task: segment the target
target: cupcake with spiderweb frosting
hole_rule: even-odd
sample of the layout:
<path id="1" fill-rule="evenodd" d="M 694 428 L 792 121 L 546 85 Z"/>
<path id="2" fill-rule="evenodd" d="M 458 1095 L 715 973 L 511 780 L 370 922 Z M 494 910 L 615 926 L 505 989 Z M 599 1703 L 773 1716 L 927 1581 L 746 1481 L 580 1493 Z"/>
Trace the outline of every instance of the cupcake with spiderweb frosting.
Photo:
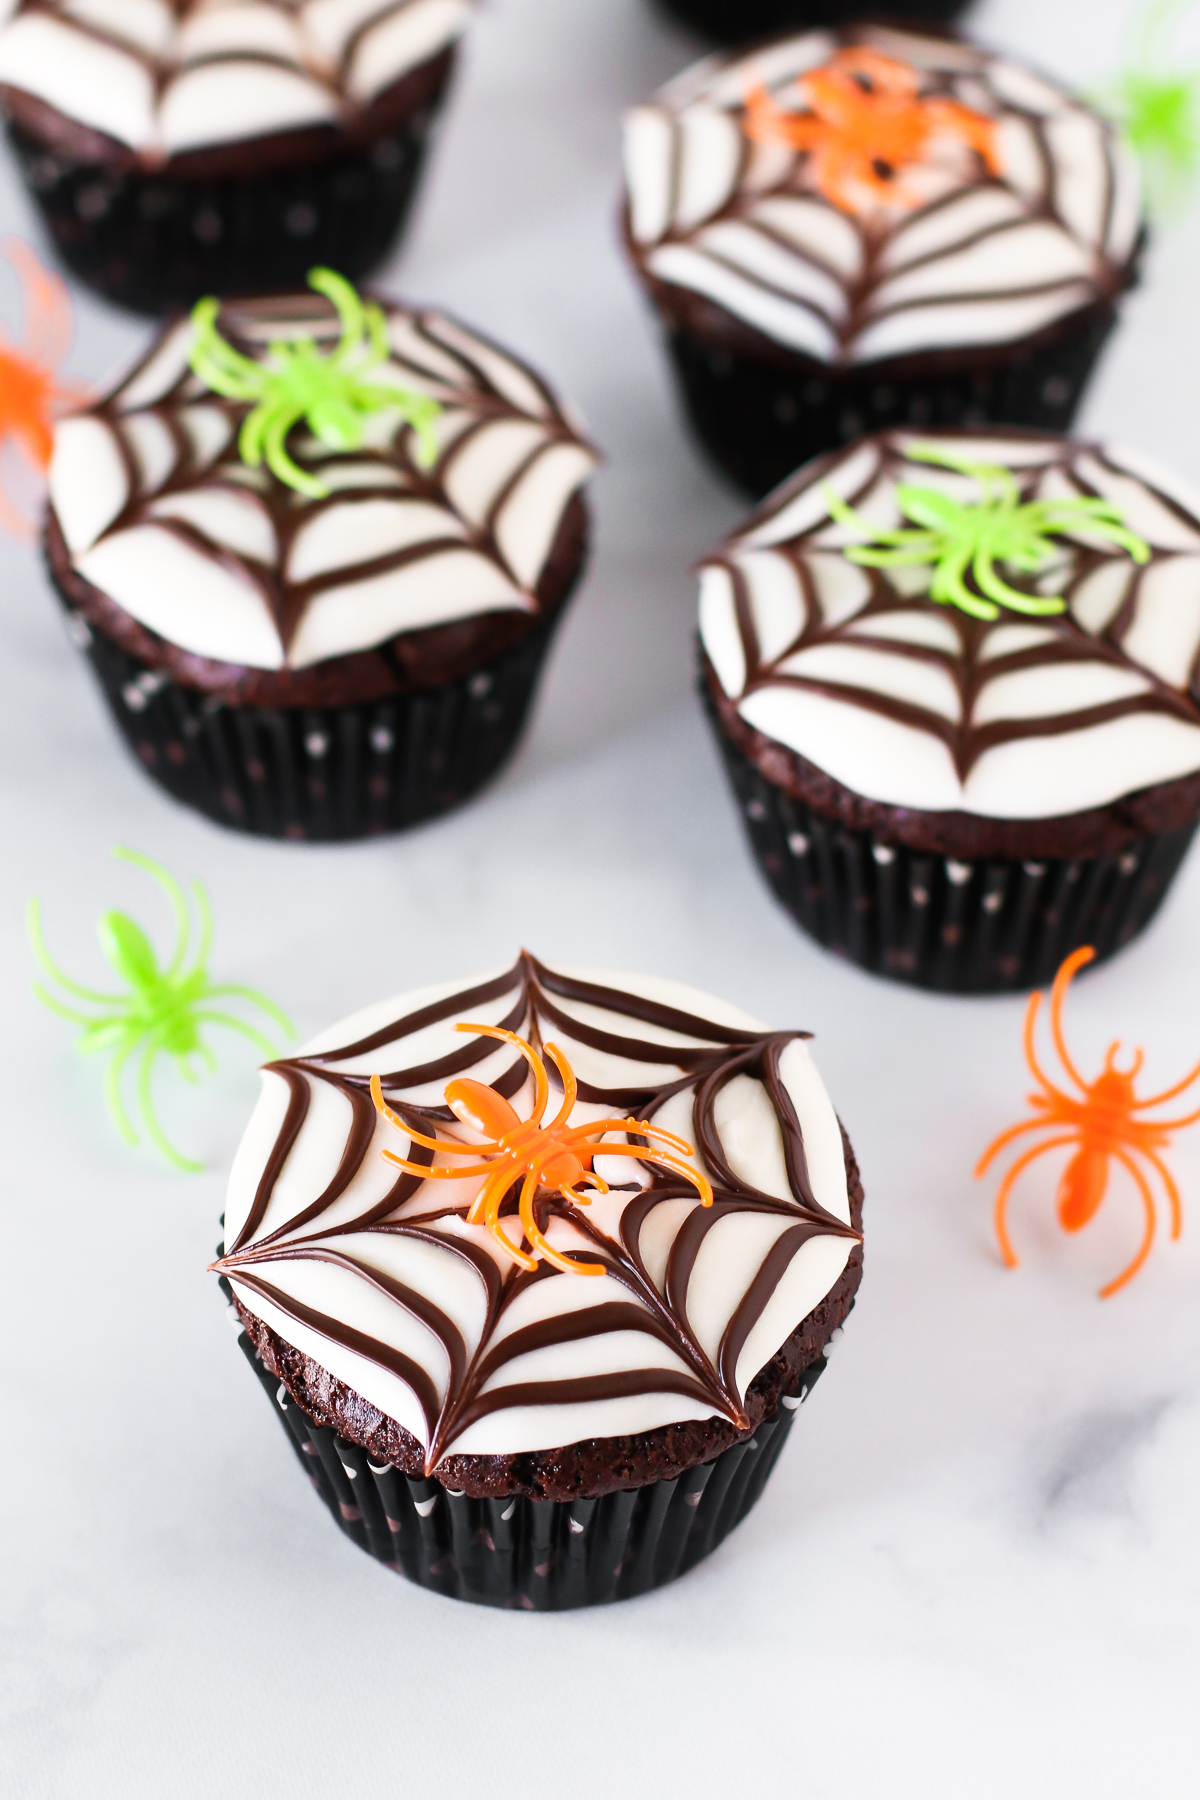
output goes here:
<path id="1" fill-rule="evenodd" d="M 775 891 L 808 933 L 876 973 L 961 992 L 1029 988 L 1050 979 L 1064 955 L 1086 943 L 1103 959 L 1131 940 L 1154 915 L 1193 837 L 1200 809 L 1200 499 L 1132 453 L 1037 433 L 881 434 L 807 465 L 701 567 L 702 686 L 758 861 Z"/>
<path id="2" fill-rule="evenodd" d="M 218 1272 L 235 1307 L 244 1351 L 333 1520 L 365 1550 L 412 1581 L 448 1596 L 500 1606 L 552 1611 L 627 1598 L 668 1582 L 706 1557 L 753 1507 L 853 1305 L 862 1270 L 862 1188 L 853 1154 L 809 1053 L 807 1031 L 770 1029 L 726 1003 L 664 979 L 550 965 L 524 951 L 511 966 L 375 1004 L 264 1071 L 262 1095 L 231 1172 Z"/>
<path id="3" fill-rule="evenodd" d="M 714 460 L 746 490 L 761 496 L 813 455 L 881 427 L 1011 424 L 1066 430 L 1140 261 L 1142 235 L 1139 179 L 1116 127 L 1062 88 L 1006 58 L 964 41 L 876 24 L 802 33 L 699 63 L 629 114 L 626 128 L 627 248 L 660 321 L 692 426 Z"/>
<path id="4" fill-rule="evenodd" d="M 544 382 L 526 365 L 438 311 L 363 301 L 340 275 L 316 270 L 309 291 L 222 305 L 213 300 L 170 329 L 112 394 L 58 426 L 51 471 L 46 544 L 50 572 L 123 736 L 146 771 L 177 798 L 236 828 L 292 838 L 352 838 L 414 824 L 464 800 L 498 769 L 518 739 L 552 635 L 585 561 L 588 519 L 582 491 L 597 455 Z"/>

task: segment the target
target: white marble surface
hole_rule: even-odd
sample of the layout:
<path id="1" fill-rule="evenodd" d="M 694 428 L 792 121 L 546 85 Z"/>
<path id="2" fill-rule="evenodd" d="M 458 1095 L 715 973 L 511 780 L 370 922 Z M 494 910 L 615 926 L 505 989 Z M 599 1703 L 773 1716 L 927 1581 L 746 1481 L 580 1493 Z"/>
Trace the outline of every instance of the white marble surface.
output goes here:
<path id="1" fill-rule="evenodd" d="M 0 970 L 3 978 L 4 1232 L 0 1278 L 0 1791 L 16 1800 L 467 1795 L 802 1795 L 805 1800 L 991 1800 L 991 1796 L 1192 1797 L 1200 1786 L 1194 1713 L 1200 1607 L 1200 1132 L 1173 1152 L 1190 1216 L 1182 1244 L 1160 1243 L 1143 1278 L 1107 1305 L 1094 1292 L 1135 1240 L 1137 1203 L 1122 1191 L 1080 1241 L 1056 1233 L 1048 1176 L 1016 1210 L 1023 1270 L 999 1267 L 973 1158 L 1023 1104 L 1019 1001 L 963 1002 L 906 993 L 838 966 L 801 938 L 758 881 L 691 689 L 692 563 L 740 510 L 684 440 L 652 329 L 615 248 L 617 118 L 622 107 L 686 61 L 693 46 L 633 0 L 491 0 L 474 36 L 413 234 L 388 285 L 453 307 L 537 360 L 582 407 L 607 451 L 594 570 L 560 639 L 525 748 L 482 802 L 405 840 L 326 851 L 229 836 L 167 802 L 126 759 L 58 619 L 33 552 L 4 547 L 0 588 Z M 31 891 L 45 895 L 52 941 L 72 970 L 100 974 L 91 921 L 111 903 L 157 916 L 139 878 L 107 860 L 113 843 L 131 842 L 212 886 L 220 975 L 262 984 L 311 1030 L 384 992 L 483 966 L 526 942 L 546 955 L 663 972 L 817 1033 L 816 1053 L 861 1156 L 869 1202 L 866 1278 L 856 1315 L 758 1510 L 712 1560 L 672 1589 L 605 1612 L 550 1618 L 469 1610 L 407 1588 L 341 1539 L 312 1498 L 241 1360 L 205 1263 L 216 1238 L 224 1172 L 256 1089 L 251 1062 L 232 1054 L 220 1079 L 163 1107 L 211 1172 L 180 1178 L 114 1140 L 92 1068 L 30 997 L 20 912 Z M 1194 332 L 1200 217 L 1159 246 L 1091 398 L 1086 422 L 1200 478 L 1200 376 Z M 1163 1086 L 1200 1054 L 1199 855 L 1148 937 L 1077 992 L 1071 1032 L 1089 1063 L 1117 1031 L 1149 1047 L 1148 1078 Z M 978 29 L 1084 81 L 1114 58 L 1120 0 L 995 0 L 977 11 Z M 77 372 L 103 379 L 142 344 L 144 329 L 81 298 Z M 0 218 L 27 230 L 28 212 L 4 169 Z"/>

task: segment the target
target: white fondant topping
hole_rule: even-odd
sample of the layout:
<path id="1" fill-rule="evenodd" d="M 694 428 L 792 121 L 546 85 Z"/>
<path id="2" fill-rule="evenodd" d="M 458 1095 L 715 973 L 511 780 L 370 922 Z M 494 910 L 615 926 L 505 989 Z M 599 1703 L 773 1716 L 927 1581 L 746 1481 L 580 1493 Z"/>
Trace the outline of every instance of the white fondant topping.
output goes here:
<path id="1" fill-rule="evenodd" d="M 762 50 L 707 59 L 627 116 L 624 160 L 635 257 L 656 281 L 703 296 L 775 342 L 823 362 L 867 362 L 945 347 L 1011 342 L 1035 332 L 1123 286 L 1141 226 L 1137 170 L 1111 125 L 1069 94 L 968 44 L 865 26 L 837 34 L 806 32 Z M 747 95 L 764 84 L 785 111 L 806 111 L 798 81 L 846 44 L 864 44 L 924 71 L 925 94 L 952 100 L 993 121 L 1000 172 L 990 175 L 973 153 L 940 131 L 904 178 L 921 190 L 919 206 L 870 204 L 860 216 L 844 210 L 818 190 L 811 158 L 780 143 L 751 143 L 741 128 Z"/>
<path id="2" fill-rule="evenodd" d="M 484 1250 L 505 1276 L 513 1262 L 484 1228 L 440 1216 L 428 1239 L 348 1229 L 390 1193 L 396 1177 L 378 1154 L 383 1147 L 407 1154 L 407 1135 L 377 1117 L 371 1142 L 342 1194 L 294 1233 L 308 1247 L 328 1247 L 412 1289 L 461 1333 L 469 1359 L 542 1322 L 574 1320 L 613 1303 L 645 1312 L 645 1332 L 634 1323 L 519 1350 L 490 1373 L 480 1392 L 514 1397 L 451 1435 L 442 1452 L 508 1455 L 720 1414 L 715 1403 L 653 1386 L 656 1372 L 695 1376 L 682 1342 L 675 1348 L 652 1330 L 653 1316 L 634 1288 L 610 1276 L 586 1278 L 551 1270 L 520 1288 L 490 1329 L 482 1280 L 454 1245 Z M 469 982 L 442 984 L 369 1008 L 315 1039 L 291 1061 L 310 1090 L 307 1113 L 258 1222 L 240 1244 L 241 1269 L 340 1328 L 349 1327 L 413 1359 L 445 1402 L 450 1370 L 441 1337 L 409 1310 L 341 1264 L 287 1257 L 292 1226 L 316 1201 L 341 1168 L 355 1116 L 345 1095 L 305 1067 L 305 1060 L 384 1032 L 370 1051 L 326 1065 L 330 1074 L 419 1069 L 463 1049 L 455 1022 L 495 1023 L 512 1013 L 516 975 L 499 996 L 452 1009 L 448 1018 L 406 1034 L 403 1020 L 495 978 L 494 970 Z M 739 1182 L 785 1203 L 781 1209 L 715 1212 L 686 1286 L 686 1323 L 711 1361 L 772 1246 L 798 1220 L 776 1112 L 759 1077 L 735 1072 L 718 1092 L 713 1123 L 723 1152 Z M 617 1088 L 672 1084 L 685 1073 L 670 1062 L 645 1063 L 636 1052 L 644 1044 L 703 1045 L 705 1037 L 644 1023 L 626 1013 L 555 995 L 567 1023 L 554 1020 L 553 1035 L 582 1081 Z M 263 1296 L 234 1266 L 230 1276 L 243 1304 L 281 1336 L 430 1446 L 429 1426 L 408 1380 Z M 734 1377 L 738 1396 L 843 1274 L 852 1241 L 820 1233 L 793 1250 L 741 1350 Z M 844 1150 L 836 1116 L 804 1042 L 791 1041 L 779 1057 L 779 1078 L 801 1127 L 808 1178 L 817 1204 L 837 1220 L 850 1223 Z M 233 1164 L 225 1215 L 226 1248 L 240 1242 L 287 1109 L 286 1084 L 268 1068 L 261 1099 Z M 682 1011 L 708 1025 L 766 1035 L 765 1029 L 735 1008 L 673 982 L 572 968 L 560 973 Z M 647 1275 L 662 1296 L 671 1248 L 699 1202 L 669 1197 L 651 1209 L 636 1243 Z M 587 1220 L 616 1244 L 627 1207 L 646 1189 L 647 1171 L 637 1160 L 599 1156 L 595 1168 L 622 1189 L 595 1199 Z M 553 1393 L 541 1404 L 519 1389 L 523 1382 L 557 1383 L 628 1371 L 649 1375 L 649 1391 L 573 1401 Z M 422 1184 L 385 1216 L 397 1226 L 472 1200 L 480 1178 Z M 663 1126 L 694 1138 L 692 1107 L 697 1077 L 654 1116 Z M 446 1075 L 396 1090 L 392 1098 L 438 1107 Z M 509 1047 L 499 1046 L 469 1070 L 474 1079 L 494 1081 L 513 1063 Z M 547 1233 L 557 1248 L 597 1248 L 566 1220 L 554 1216 Z M 629 1053 L 595 1049 L 575 1033 L 595 1026 L 629 1043 Z M 580 1102 L 573 1123 L 621 1110 Z M 519 1114 L 530 1110 L 531 1082 L 512 1101 Z M 254 1247 L 272 1238 L 270 1261 L 254 1261 Z"/>
<path id="3" fill-rule="evenodd" d="M 67 118 L 99 131 L 151 159 L 324 123 L 336 124 L 454 43 L 469 21 L 477 0 L 187 0 L 176 10 L 155 0 L 24 0 L 0 31 L 0 82 L 45 102 Z"/>
<path id="4" fill-rule="evenodd" d="M 173 328 L 136 371 L 99 407 L 58 426 L 49 493 L 73 562 L 81 573 L 140 622 L 183 650 L 238 666 L 298 668 L 380 644 L 402 632 L 490 612 L 537 612 L 536 589 L 569 503 L 593 470 L 597 458 L 532 372 L 446 318 L 392 309 L 389 323 L 397 351 L 376 378 L 435 397 L 445 408 L 437 424 L 442 456 L 428 475 L 392 450 L 407 430 L 400 415 L 388 409 L 368 419 L 365 450 L 337 458 L 302 439 L 295 454 L 317 456 L 331 496 L 317 505 L 240 461 L 235 441 L 240 411 L 214 399 L 187 370 L 188 325 Z M 274 337 L 305 329 L 328 336 L 328 317 L 262 321 L 262 302 L 247 317 L 246 342 L 266 345 Z M 271 600 L 280 583 L 302 588 L 302 604 L 285 637 Z M 307 509 L 285 556 L 276 523 L 301 507 Z M 173 520 L 188 530 L 173 534 L 150 522 Z M 128 466 L 137 473 L 132 497 Z"/>
<path id="5" fill-rule="evenodd" d="M 960 810 L 1012 820 L 1054 817 L 1105 805 L 1139 789 L 1200 771 L 1200 549 L 1200 500 L 1132 455 L 1051 438 L 998 432 L 994 437 L 888 433 L 802 469 L 701 572 L 700 633 L 718 680 L 746 722 L 870 800 L 934 812 Z M 824 547 L 866 542 L 865 534 L 831 521 L 826 494 L 831 489 L 876 526 L 906 525 L 895 495 L 900 482 L 937 488 L 960 499 L 980 498 L 970 478 L 905 455 L 917 443 L 1015 470 L 1029 499 L 1101 494 L 1118 502 L 1126 524 L 1152 551 L 1143 568 L 1123 548 L 1083 527 L 1053 539 L 1062 554 L 1038 585 L 1043 593 L 1066 596 L 1070 611 L 1055 620 L 1028 620 L 1009 610 L 979 626 L 958 609 L 929 600 L 930 567 L 869 571 Z M 744 641 L 737 606 L 737 588 L 753 625 L 754 644 Z M 830 566 L 843 570 L 844 586 L 828 583 Z M 989 740 L 972 745 L 973 734 L 987 727 Z M 956 767 L 955 743 L 970 766 Z"/>

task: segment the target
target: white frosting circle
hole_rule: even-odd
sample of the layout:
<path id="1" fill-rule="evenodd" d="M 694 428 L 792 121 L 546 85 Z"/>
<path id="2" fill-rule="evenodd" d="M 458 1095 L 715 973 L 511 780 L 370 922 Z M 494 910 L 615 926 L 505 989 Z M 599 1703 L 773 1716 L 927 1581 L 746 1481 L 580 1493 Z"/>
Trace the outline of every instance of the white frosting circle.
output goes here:
<path id="1" fill-rule="evenodd" d="M 737 1009 L 677 983 L 594 970 L 548 969 L 523 957 L 512 969 L 424 989 L 369 1008 L 312 1040 L 281 1071 L 264 1070 L 262 1095 L 233 1165 L 226 1204 L 226 1273 L 247 1310 L 418 1438 L 427 1454 L 510 1455 L 736 1412 L 753 1378 L 841 1277 L 853 1243 L 842 1131 L 806 1045 L 792 1034 L 772 1034 Z M 367 1106 L 367 1132 L 344 1079 L 380 1073 L 391 1104 L 439 1109 L 448 1077 L 472 1054 L 471 1078 L 503 1085 L 507 1070 L 525 1066 L 509 1045 L 457 1033 L 454 1025 L 503 1022 L 525 1036 L 552 1037 L 584 1086 L 569 1123 L 627 1114 L 616 1095 L 640 1094 L 637 1113 L 693 1142 L 692 1165 L 704 1170 L 692 1118 L 705 1080 L 714 1084 L 711 1120 L 727 1169 L 708 1167 L 718 1195 L 710 1214 L 678 1176 L 661 1201 L 644 1208 L 652 1177 L 644 1162 L 595 1152 L 595 1169 L 613 1185 L 586 1210 L 595 1240 L 555 1215 L 545 1228 L 554 1247 L 612 1256 L 612 1275 L 580 1276 L 543 1263 L 535 1277 L 523 1275 L 484 1227 L 464 1222 L 482 1178 L 416 1182 L 388 1208 L 398 1177 L 379 1152 L 410 1153 L 409 1139 Z M 800 1202 L 783 1146 L 798 1131 L 815 1213 Z M 710 1391 L 726 1337 L 739 1321 L 741 1347 L 722 1396 Z M 679 1257 L 698 1225 L 705 1228 L 679 1295 Z M 277 1147 L 299 1094 L 305 1113 L 280 1162 Z M 470 1256 L 483 1254 L 501 1283 L 495 1304 Z M 519 1078 L 510 1102 L 523 1118 L 532 1107 L 532 1081 Z M 568 1385 L 606 1377 L 606 1392 L 579 1394 Z M 648 1004 L 671 1009 L 670 1024 L 637 1016 Z M 418 1391 L 424 1381 L 436 1394 L 433 1420 Z M 478 1142 L 453 1121 L 435 1130 Z M 547 1117 L 559 1110 L 561 1087 L 554 1087 Z M 419 1297 L 408 1302 L 377 1275 Z M 624 1308 L 615 1322 L 596 1309 Z M 462 1346 L 456 1376 L 451 1342 Z"/>
<path id="2" fill-rule="evenodd" d="M 701 571 L 700 635 L 722 689 L 746 722 L 869 800 L 932 813 L 960 811 L 1003 820 L 1054 818 L 1101 807 L 1139 790 L 1200 772 L 1200 498 L 1131 453 L 1031 433 L 885 433 L 810 464 L 776 492 Z M 1055 538 L 1060 554 L 1040 579 L 1043 595 L 1065 597 L 1067 613 L 1037 620 L 1005 609 L 989 624 L 929 599 L 931 565 L 869 571 L 842 554 L 868 537 L 831 517 L 830 492 L 877 530 L 911 527 L 896 496 L 900 484 L 920 485 L 969 502 L 981 496 L 974 480 L 907 454 L 925 446 L 1015 472 L 1026 499 L 1099 496 L 1119 504 L 1126 526 L 1149 546 L 1149 560 L 1139 567 L 1126 548 L 1081 529 Z"/>

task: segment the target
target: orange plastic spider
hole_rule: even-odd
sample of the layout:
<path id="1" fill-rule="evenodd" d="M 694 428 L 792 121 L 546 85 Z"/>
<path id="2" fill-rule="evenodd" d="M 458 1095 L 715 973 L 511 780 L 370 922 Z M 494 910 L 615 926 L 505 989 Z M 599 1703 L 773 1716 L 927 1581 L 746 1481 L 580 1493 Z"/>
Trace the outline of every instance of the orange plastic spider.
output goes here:
<path id="1" fill-rule="evenodd" d="M 989 118 L 953 100 L 920 95 L 920 77 L 913 67 L 865 47 L 841 50 L 826 64 L 802 77 L 796 87 L 809 111 L 798 113 L 782 109 L 761 83 L 748 93 L 743 130 L 754 142 L 781 143 L 809 154 L 806 172 L 825 199 L 853 215 L 871 203 L 907 207 L 921 205 L 923 197 L 916 185 L 905 181 L 903 172 L 922 160 L 932 139 L 951 136 L 979 154 L 990 174 L 999 172 L 996 126 Z"/>
<path id="2" fill-rule="evenodd" d="M 540 1189 L 555 1191 L 574 1204 L 590 1205 L 591 1196 L 578 1190 L 585 1180 L 596 1193 L 608 1193 L 608 1185 L 592 1168 L 593 1155 L 632 1157 L 672 1169 L 696 1187 L 703 1205 L 712 1206 L 713 1192 L 704 1174 L 677 1158 L 693 1156 L 693 1147 L 673 1134 L 630 1117 L 595 1120 L 572 1128 L 569 1122 L 577 1097 L 577 1081 L 565 1056 L 553 1043 L 545 1046 L 563 1081 L 564 1101 L 553 1121 L 542 1124 L 550 1093 L 545 1064 L 530 1044 L 512 1032 L 498 1027 L 460 1023 L 455 1029 L 513 1043 L 529 1063 L 535 1078 L 534 1111 L 523 1121 L 508 1101 L 491 1087 L 472 1079 L 453 1080 L 445 1089 L 446 1104 L 467 1127 L 486 1135 L 483 1143 L 468 1144 L 449 1138 L 423 1136 L 386 1104 L 378 1075 L 371 1076 L 370 1091 L 377 1110 L 415 1143 L 450 1156 L 488 1158 L 465 1166 L 438 1167 L 415 1163 L 384 1149 L 385 1160 L 422 1180 L 459 1180 L 480 1176 L 486 1178 L 467 1215 L 468 1223 L 483 1223 L 504 1250 L 526 1269 L 536 1270 L 538 1255 L 566 1274 L 600 1276 L 607 1272 L 603 1264 L 575 1261 L 554 1251 L 537 1225 L 533 1204 Z M 500 1226 L 500 1205 L 517 1180 L 523 1176 L 518 1213 L 531 1254 L 513 1244 Z M 667 1145 L 676 1155 L 638 1144 L 598 1144 L 585 1149 L 587 1141 L 619 1130 Z"/>
<path id="3" fill-rule="evenodd" d="M 1182 1081 L 1151 1097 L 1138 1100 L 1134 1084 L 1145 1056 L 1139 1048 L 1127 1070 L 1115 1066 L 1119 1040 L 1109 1045 L 1102 1073 L 1089 1085 L 1079 1073 L 1067 1050 L 1062 1027 L 1062 1008 L 1067 989 L 1077 970 L 1093 959 L 1095 950 L 1084 946 L 1069 956 L 1058 971 L 1051 993 L 1050 1016 L 1053 1041 L 1067 1076 L 1083 1097 L 1078 1099 L 1051 1083 L 1038 1064 L 1033 1033 L 1044 994 L 1032 994 L 1025 1018 L 1024 1041 L 1026 1060 L 1041 1089 L 1028 1097 L 1041 1116 L 1009 1128 L 990 1145 L 974 1171 L 979 1178 L 1007 1145 L 1026 1132 L 1067 1128 L 1020 1156 L 1009 1168 L 995 1200 L 995 1227 L 1002 1255 L 1009 1268 L 1018 1266 L 1006 1226 L 1006 1206 L 1015 1183 L 1028 1164 L 1052 1149 L 1077 1146 L 1057 1188 L 1058 1220 L 1066 1232 L 1077 1232 L 1094 1218 L 1105 1196 L 1111 1159 L 1116 1159 L 1135 1180 L 1145 1208 L 1145 1229 L 1140 1249 L 1127 1267 L 1100 1290 L 1100 1298 L 1108 1298 L 1136 1276 L 1149 1254 L 1157 1225 L 1151 1184 L 1134 1158 L 1143 1157 L 1162 1180 L 1170 1206 L 1172 1239 L 1179 1239 L 1182 1227 L 1181 1201 L 1176 1183 L 1157 1152 L 1169 1145 L 1171 1132 L 1200 1121 L 1200 1109 L 1182 1118 L 1145 1120 L 1135 1116 L 1179 1096 L 1200 1077 L 1200 1063 Z"/>
<path id="4" fill-rule="evenodd" d="M 0 242 L 0 250 L 16 272 L 21 288 L 24 333 L 22 343 L 14 343 L 0 327 L 0 443 L 12 438 L 28 462 L 39 471 L 47 470 L 53 451 L 53 419 L 66 407 L 83 398 L 83 387 L 59 383 L 56 375 L 69 350 L 73 334 L 73 317 L 64 281 L 43 266 L 31 248 L 20 239 L 9 237 Z M 0 526 L 19 537 L 32 537 L 35 526 L 0 490 Z"/>

